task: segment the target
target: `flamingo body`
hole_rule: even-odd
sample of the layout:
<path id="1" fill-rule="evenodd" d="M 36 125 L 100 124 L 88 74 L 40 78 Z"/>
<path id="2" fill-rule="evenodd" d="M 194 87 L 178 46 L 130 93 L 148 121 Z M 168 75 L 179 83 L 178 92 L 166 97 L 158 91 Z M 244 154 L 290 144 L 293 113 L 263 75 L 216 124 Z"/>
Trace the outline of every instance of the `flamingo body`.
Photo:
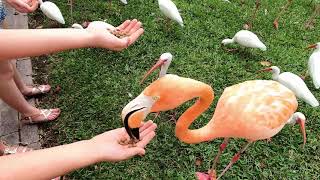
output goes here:
<path id="1" fill-rule="evenodd" d="M 313 83 L 316 89 L 319 89 L 320 87 L 320 51 L 319 47 L 317 47 L 317 48 L 312 54 L 309 59 L 308 64 L 309 72 L 311 77 L 313 81 Z M 318 46 L 320 45 L 316 45 Z"/>
<path id="2" fill-rule="evenodd" d="M 176 21 L 178 23 L 183 27 L 184 26 L 183 21 L 177 8 L 175 4 L 170 0 L 158 0 L 159 7 L 162 13 L 166 16 L 172 20 Z"/>
<path id="3" fill-rule="evenodd" d="M 231 39 L 224 39 L 222 42 L 222 44 L 226 45 L 232 43 L 237 43 L 241 45 L 242 46 L 252 48 L 258 48 L 263 51 L 266 51 L 267 48 L 266 47 L 255 34 L 250 31 L 246 30 L 242 30 L 238 32 L 237 32 L 233 38 Z"/>
<path id="4" fill-rule="evenodd" d="M 49 18 L 58 22 L 62 24 L 65 24 L 65 21 L 62 14 L 60 10 L 56 5 L 56 4 L 53 3 L 49 1 L 43 2 L 42 1 L 42 0 L 40 2 L 40 8 L 43 13 Z"/>

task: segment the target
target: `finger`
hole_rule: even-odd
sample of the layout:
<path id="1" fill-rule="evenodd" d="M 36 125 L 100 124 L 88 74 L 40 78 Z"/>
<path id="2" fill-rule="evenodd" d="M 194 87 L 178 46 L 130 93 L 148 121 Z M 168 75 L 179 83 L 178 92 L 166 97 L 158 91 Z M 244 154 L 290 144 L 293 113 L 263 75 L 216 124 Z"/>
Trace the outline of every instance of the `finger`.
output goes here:
<path id="1" fill-rule="evenodd" d="M 137 19 L 133 19 L 135 20 L 132 20 L 128 26 L 123 30 L 125 32 L 123 33 L 128 33 L 136 24 L 138 22 Z"/>
<path id="2" fill-rule="evenodd" d="M 144 123 L 143 124 L 139 129 L 139 131 L 140 133 L 144 131 L 146 129 L 153 124 L 153 121 L 150 120 Z"/>
<path id="3" fill-rule="evenodd" d="M 132 157 L 136 155 L 143 155 L 145 154 L 145 150 L 143 148 L 139 147 L 134 147 L 126 149 L 126 155 L 127 159 Z"/>
<path id="4" fill-rule="evenodd" d="M 122 24 L 117 27 L 118 28 L 122 30 L 124 29 L 130 24 L 131 20 L 126 20 L 126 21 L 122 23 Z"/>
<path id="5" fill-rule="evenodd" d="M 128 32 L 129 35 L 135 32 L 139 29 L 141 28 L 142 24 L 141 22 L 137 22 L 133 28 Z"/>
<path id="6" fill-rule="evenodd" d="M 19 8 L 24 9 L 25 12 L 31 12 L 31 8 L 28 4 L 21 1 L 16 1 L 15 3 Z"/>
<path id="7" fill-rule="evenodd" d="M 157 127 L 158 126 L 154 123 L 142 132 L 140 134 L 141 139 L 142 139 L 150 133 L 155 131 Z"/>
<path id="8" fill-rule="evenodd" d="M 32 0 L 32 3 L 30 8 L 32 12 L 36 10 L 38 8 L 39 2 L 38 0 Z"/>
<path id="9" fill-rule="evenodd" d="M 134 33 L 130 35 L 130 39 L 129 40 L 131 41 L 128 42 L 128 46 L 132 45 L 144 32 L 144 29 L 141 28 L 135 32 Z"/>
<path id="10" fill-rule="evenodd" d="M 144 148 L 155 136 L 155 132 L 153 132 L 155 131 L 151 132 L 145 136 L 142 140 L 137 143 L 137 146 L 141 148 Z"/>

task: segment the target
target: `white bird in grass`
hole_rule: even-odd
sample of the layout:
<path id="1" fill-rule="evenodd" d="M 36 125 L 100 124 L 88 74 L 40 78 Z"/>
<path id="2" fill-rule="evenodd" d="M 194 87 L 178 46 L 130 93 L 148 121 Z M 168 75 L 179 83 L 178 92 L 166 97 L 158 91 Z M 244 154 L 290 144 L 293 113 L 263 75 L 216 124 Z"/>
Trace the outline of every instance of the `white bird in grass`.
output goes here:
<path id="1" fill-rule="evenodd" d="M 233 43 L 237 43 L 241 45 L 242 46 L 252 48 L 258 48 L 263 51 L 266 51 L 267 47 L 263 44 L 255 34 L 250 31 L 246 30 L 240 30 L 240 31 L 236 33 L 234 37 L 231 39 L 224 39 L 222 42 L 223 45 L 225 45 Z"/>
<path id="2" fill-rule="evenodd" d="M 311 56 L 310 57 L 308 63 L 308 68 L 311 78 L 312 76 L 313 83 L 316 89 L 319 89 L 320 87 L 320 43 L 316 43 L 316 44 L 311 45 L 307 48 L 313 48 L 315 49 Z"/>
<path id="3" fill-rule="evenodd" d="M 272 79 L 279 82 L 280 83 L 285 86 L 292 91 L 293 91 L 296 96 L 300 99 L 309 104 L 313 107 L 315 107 L 319 106 L 319 102 L 318 101 L 310 91 L 302 79 L 298 76 L 290 72 L 284 72 L 280 74 L 280 70 L 277 66 L 273 66 L 262 70 L 259 71 L 268 71 L 272 72 Z"/>
<path id="4" fill-rule="evenodd" d="M 49 1 L 42 2 L 44 1 L 40 0 L 39 0 L 40 6 L 41 11 L 49 18 L 58 22 L 62 24 L 65 24 L 65 21 L 62 14 L 60 10 L 56 5 L 56 4 L 53 3 Z"/>
<path id="5" fill-rule="evenodd" d="M 92 26 L 94 26 L 96 28 L 108 30 L 113 31 L 116 29 L 114 26 L 108 23 L 101 21 L 95 21 L 91 22 L 86 22 L 86 24 L 87 24 L 85 28 Z M 72 25 L 72 28 L 81 29 L 83 29 L 82 25 L 76 23 Z"/>
<path id="6" fill-rule="evenodd" d="M 127 4 L 127 0 L 120 0 L 122 3 Z"/>
<path id="7" fill-rule="evenodd" d="M 162 13 L 166 16 L 172 20 L 173 20 L 179 23 L 182 27 L 184 26 L 183 21 L 175 4 L 170 0 L 158 0 L 159 7 Z"/>

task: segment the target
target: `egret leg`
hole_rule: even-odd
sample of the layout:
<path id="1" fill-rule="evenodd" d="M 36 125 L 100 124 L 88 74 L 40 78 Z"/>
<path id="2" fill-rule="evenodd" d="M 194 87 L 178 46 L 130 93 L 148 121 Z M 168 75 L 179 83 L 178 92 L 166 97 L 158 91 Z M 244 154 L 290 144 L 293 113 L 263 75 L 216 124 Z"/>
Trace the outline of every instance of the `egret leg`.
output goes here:
<path id="1" fill-rule="evenodd" d="M 300 76 L 300 78 L 304 80 L 308 77 L 309 73 L 308 69 L 303 76 Z"/>
<path id="2" fill-rule="evenodd" d="M 284 7 L 280 12 L 276 18 L 275 19 L 273 23 L 275 29 L 278 29 L 279 25 L 278 20 L 279 22 L 280 17 L 288 8 L 292 3 L 293 0 L 288 0 L 288 1 Z"/>
<path id="3" fill-rule="evenodd" d="M 238 161 L 239 160 L 242 153 L 245 152 L 245 151 L 248 147 L 251 143 L 252 145 L 252 141 L 248 141 L 239 152 L 235 154 L 229 163 L 217 179 L 218 180 L 226 173 L 226 171 L 230 169 L 234 163 Z"/>

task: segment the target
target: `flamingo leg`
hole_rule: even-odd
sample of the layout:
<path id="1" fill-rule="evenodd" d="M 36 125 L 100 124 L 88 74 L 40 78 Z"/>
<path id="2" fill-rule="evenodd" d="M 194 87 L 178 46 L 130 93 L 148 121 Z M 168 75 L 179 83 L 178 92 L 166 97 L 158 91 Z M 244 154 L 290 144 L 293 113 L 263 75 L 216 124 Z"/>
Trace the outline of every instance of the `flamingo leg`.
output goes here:
<path id="1" fill-rule="evenodd" d="M 292 3 L 293 0 L 288 0 L 288 1 L 284 7 L 280 12 L 276 18 L 275 19 L 273 23 L 275 29 L 278 29 L 279 25 L 278 21 L 280 17 L 288 8 Z"/>
<path id="2" fill-rule="evenodd" d="M 251 17 L 251 21 L 246 24 L 245 23 L 245 27 L 244 25 L 245 29 L 249 30 L 250 29 L 251 29 L 253 25 L 253 21 L 256 19 L 256 15 L 259 9 L 261 4 L 261 0 L 256 0 L 255 7 L 254 11 Z"/>
<path id="3" fill-rule="evenodd" d="M 155 115 L 154 120 L 153 118 L 153 122 L 160 114 L 160 112 L 156 112 Z"/>
<path id="4" fill-rule="evenodd" d="M 215 158 L 211 169 L 212 169 L 212 170 L 216 168 L 217 162 L 218 164 L 219 158 L 220 156 L 227 146 L 229 141 L 229 138 L 224 138 L 224 139 L 219 148 L 218 154 L 217 154 Z"/>
<path id="5" fill-rule="evenodd" d="M 227 170 L 231 168 L 233 164 L 239 160 L 242 153 L 244 153 L 246 149 L 247 149 L 250 144 L 252 144 L 253 141 L 248 141 L 239 152 L 235 154 L 229 163 L 217 179 L 218 180 L 225 174 Z"/>
<path id="6" fill-rule="evenodd" d="M 314 10 L 312 14 L 305 24 L 305 27 L 308 28 L 312 28 L 314 23 L 314 21 L 317 15 L 319 15 L 320 11 L 320 4 L 316 4 Z"/>

